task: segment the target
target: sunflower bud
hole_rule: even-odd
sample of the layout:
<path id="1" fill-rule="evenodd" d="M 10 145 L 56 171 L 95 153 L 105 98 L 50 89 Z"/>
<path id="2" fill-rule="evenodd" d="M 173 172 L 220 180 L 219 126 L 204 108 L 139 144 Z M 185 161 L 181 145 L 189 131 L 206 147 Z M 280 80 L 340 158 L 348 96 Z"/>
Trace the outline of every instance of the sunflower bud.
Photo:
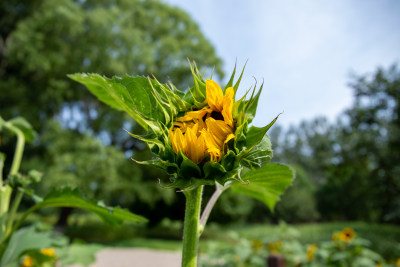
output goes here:
<path id="1" fill-rule="evenodd" d="M 259 97 L 262 90 L 262 86 L 257 90 L 256 86 L 249 90 L 243 97 L 236 99 L 236 94 L 243 74 L 243 70 L 238 80 L 234 85 L 235 68 L 227 85 L 222 88 L 212 79 L 204 79 L 195 64 L 191 68 L 194 80 L 194 86 L 188 90 L 185 94 L 175 88 L 173 84 L 163 84 L 155 79 L 127 76 L 123 78 L 116 77 L 109 79 L 93 74 L 80 74 L 70 75 L 71 78 L 84 84 L 101 100 L 114 108 L 123 109 L 147 130 L 147 134 L 142 136 L 130 133 L 130 135 L 147 143 L 149 147 L 156 157 L 152 160 L 136 162 L 140 164 L 153 165 L 166 171 L 170 176 L 171 183 L 165 188 L 179 188 L 183 190 L 189 190 L 201 185 L 212 185 L 216 182 L 222 185 L 234 180 L 242 182 L 240 174 L 256 168 L 260 168 L 270 161 L 272 154 L 271 144 L 266 133 L 276 120 L 276 117 L 269 125 L 260 128 L 253 126 L 249 126 L 255 115 Z M 127 95 L 110 94 L 110 92 L 123 92 Z M 111 96 L 105 99 L 105 95 Z"/>

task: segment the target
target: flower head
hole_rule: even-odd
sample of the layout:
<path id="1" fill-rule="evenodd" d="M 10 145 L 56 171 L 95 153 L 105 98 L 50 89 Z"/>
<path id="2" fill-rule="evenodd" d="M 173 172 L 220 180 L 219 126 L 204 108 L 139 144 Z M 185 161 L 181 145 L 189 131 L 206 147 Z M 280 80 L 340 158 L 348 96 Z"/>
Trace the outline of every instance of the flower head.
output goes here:
<path id="1" fill-rule="evenodd" d="M 169 130 L 169 137 L 171 141 L 174 152 L 177 154 L 181 151 L 197 165 L 207 154 L 213 162 L 219 161 L 224 153 L 225 148 L 228 142 L 234 138 L 234 124 L 232 116 L 233 102 L 234 92 L 233 87 L 229 87 L 226 91 L 224 96 L 219 84 L 211 80 L 206 80 L 206 99 L 207 105 L 199 110 L 190 111 L 186 112 L 184 116 L 178 117 Z"/>
<path id="2" fill-rule="evenodd" d="M 257 90 L 256 85 L 240 98 L 235 99 L 243 72 L 235 83 L 233 82 L 236 70 L 235 68 L 229 81 L 225 86 L 221 86 L 212 79 L 205 79 L 194 63 L 191 67 L 194 80 L 194 85 L 185 94 L 178 90 L 172 83 L 164 84 L 154 78 L 136 77 L 114 77 L 110 79 L 97 75 L 77 74 L 69 77 L 84 84 L 102 101 L 115 108 L 124 110 L 140 124 L 148 132 L 144 135 L 138 135 L 130 133 L 133 137 L 145 142 L 154 154 L 154 160 L 136 162 L 140 164 L 149 164 L 165 170 L 170 176 L 170 184 L 165 188 L 179 188 L 183 190 L 189 190 L 200 185 L 212 185 L 216 183 L 223 185 L 236 180 L 241 182 L 241 172 L 263 167 L 272 157 L 272 151 L 270 142 L 266 133 L 276 120 L 264 127 L 249 126 L 255 115 L 262 86 Z"/>
<path id="3" fill-rule="evenodd" d="M 41 253 L 44 255 L 51 257 L 55 257 L 55 250 L 52 248 L 43 248 L 42 250 L 41 248 Z"/>
<path id="4" fill-rule="evenodd" d="M 308 261 L 312 261 L 312 260 L 314 256 L 315 251 L 319 248 L 318 247 L 316 244 L 312 244 L 308 246 L 307 251 L 307 259 Z"/>
<path id="5" fill-rule="evenodd" d="M 344 228 L 339 234 L 339 236 L 340 240 L 346 243 L 351 241 L 355 237 L 355 233 L 353 229 L 351 228 Z"/>
<path id="6" fill-rule="evenodd" d="M 32 267 L 34 264 L 34 259 L 30 256 L 24 256 L 23 260 L 21 264 L 21 267 Z"/>

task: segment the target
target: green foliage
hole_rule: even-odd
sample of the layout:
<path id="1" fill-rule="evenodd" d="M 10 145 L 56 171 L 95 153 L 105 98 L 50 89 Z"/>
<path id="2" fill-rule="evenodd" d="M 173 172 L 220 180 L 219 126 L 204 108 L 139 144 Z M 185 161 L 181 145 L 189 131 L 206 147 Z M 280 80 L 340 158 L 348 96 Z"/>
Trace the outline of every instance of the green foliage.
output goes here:
<path id="1" fill-rule="evenodd" d="M 142 206 L 142 214 L 146 213 L 146 217 L 152 212 L 155 202 L 160 201 L 171 203 L 174 199 L 174 193 L 167 190 L 162 190 L 152 177 L 165 177 L 158 169 L 144 167 L 140 168 L 138 165 L 134 164 L 125 156 L 123 152 L 111 146 L 106 146 L 89 134 L 78 137 L 75 131 L 62 129 L 56 121 L 48 124 L 44 135 L 40 136 L 40 141 L 46 145 L 45 149 L 46 153 L 37 157 L 33 157 L 23 166 L 39 168 L 44 174 L 42 183 L 34 188 L 41 194 L 49 192 L 51 188 L 66 185 L 75 188 L 79 188 L 88 198 L 101 199 L 108 204 L 129 207 L 136 211 Z M 147 157 L 148 151 L 135 154 L 137 158 Z"/>
<path id="2" fill-rule="evenodd" d="M 294 181 L 292 186 L 288 188 L 281 200 L 277 203 L 276 208 L 276 212 L 273 216 L 284 220 L 288 222 L 308 222 L 317 220 L 320 216 L 317 210 L 317 206 L 315 194 L 316 189 L 316 185 L 311 181 L 307 173 L 301 166 L 291 166 L 295 169 L 296 177 Z"/>
<path id="3" fill-rule="evenodd" d="M 247 267 L 266 266 L 266 259 L 268 255 L 280 255 L 284 257 L 286 267 L 303 266 L 313 267 L 322 266 L 374 266 L 378 264 L 385 266 L 395 266 L 397 258 L 395 254 L 390 257 L 385 259 L 371 248 L 372 243 L 365 239 L 361 238 L 357 232 L 356 237 L 345 242 L 339 239 L 331 240 L 332 229 L 338 230 L 339 225 L 330 225 L 327 227 L 321 224 L 319 229 L 327 230 L 327 236 L 319 236 L 319 241 L 311 244 L 306 241 L 302 240 L 307 233 L 303 231 L 299 231 L 301 227 L 293 227 L 281 222 L 279 226 L 245 227 L 250 229 L 255 234 L 250 236 L 244 231 L 226 233 L 227 228 L 223 234 L 225 242 L 210 241 L 203 248 L 203 256 L 202 261 L 205 266 L 234 266 Z M 316 228 L 315 230 L 317 235 L 320 233 Z M 385 234 L 390 235 L 390 230 Z M 219 228 L 218 232 L 224 231 Z M 384 238 L 383 234 L 380 239 Z M 392 246 L 396 244 L 395 241 Z"/>
<path id="4" fill-rule="evenodd" d="M 7 117 L 18 113 L 32 121 L 35 128 L 39 129 L 39 120 L 47 119 L 58 113 L 65 104 L 83 100 L 88 104 L 89 111 L 82 106 L 76 105 L 87 118 L 102 125 L 100 129 L 109 129 L 101 120 L 109 110 L 102 107 L 91 107 L 89 103 L 93 103 L 93 99 L 88 98 L 88 94 L 66 79 L 66 74 L 76 72 L 99 72 L 110 75 L 130 73 L 145 74 L 152 73 L 165 81 L 168 77 L 187 86 L 191 74 L 186 67 L 186 58 L 190 57 L 198 62 L 201 66 L 214 67 L 218 75 L 222 75 L 221 62 L 216 56 L 213 48 L 200 31 L 196 23 L 183 11 L 159 1 L 84 1 L 63 0 L 56 3 L 52 1 L 31 1 L 27 3 L 19 1 L 7 1 L 0 4 L 1 22 L 0 36 L 4 47 L 1 51 L 0 89 L 11 92 L 1 98 L 2 114 Z M 100 114 L 96 119 L 89 115 L 94 109 Z"/>
<path id="5" fill-rule="evenodd" d="M 96 260 L 95 256 L 96 252 L 104 248 L 104 246 L 96 244 L 84 244 L 74 243 L 62 249 L 58 255 L 62 264 L 68 265 L 75 264 L 79 264 L 84 266 L 88 266 Z"/>
<path id="6" fill-rule="evenodd" d="M 340 115 L 337 121 L 332 123 L 325 118 L 317 118 L 311 121 L 302 122 L 298 127 L 292 127 L 287 131 L 276 128 L 270 132 L 275 150 L 275 160 L 282 161 L 301 166 L 316 186 L 315 194 L 318 211 L 324 220 L 364 220 L 397 223 L 399 219 L 400 203 L 399 195 L 400 186 L 398 162 L 400 161 L 400 119 L 400 74 L 398 66 L 394 65 L 386 69 L 380 68 L 368 75 L 353 76 L 350 84 L 354 94 L 354 100 L 353 105 Z"/>
<path id="7" fill-rule="evenodd" d="M 286 188 L 291 185 L 292 181 L 293 173 L 291 169 L 287 166 L 278 164 L 267 164 L 260 168 L 245 174 L 242 178 L 244 181 L 248 181 L 248 184 L 241 184 L 237 183 L 231 187 L 234 192 L 244 194 L 255 198 L 261 201 L 266 205 L 272 210 L 274 209 L 275 203 L 279 200 L 279 196 L 284 193 Z"/>
<path id="8" fill-rule="evenodd" d="M 10 240 L 9 244 L 2 257 L 1 258 L 0 266 L 6 266 L 10 263 L 17 260 L 24 252 L 31 250 L 46 248 L 49 248 L 62 245 L 66 240 L 61 237 L 57 238 L 53 237 L 51 232 L 38 232 L 35 226 L 29 226 L 31 227 L 22 228 L 14 233 Z"/>
<path id="9" fill-rule="evenodd" d="M 78 189 L 73 190 L 70 188 L 66 187 L 59 190 L 56 189 L 48 193 L 42 200 L 38 202 L 27 211 L 24 216 L 38 209 L 46 207 L 70 207 L 83 209 L 91 212 L 99 216 L 103 221 L 112 225 L 120 225 L 123 221 L 132 222 L 147 222 L 146 218 L 131 213 L 127 210 L 119 208 L 120 207 L 113 208 L 105 206 L 104 203 L 98 202 L 97 204 L 94 200 L 86 200 Z"/>
<path id="10" fill-rule="evenodd" d="M 83 84 L 101 101 L 118 110 L 123 110 L 139 123 L 147 132 L 145 135 L 129 134 L 134 137 L 145 142 L 154 154 L 157 160 L 150 160 L 138 163 L 157 167 L 166 170 L 170 176 L 171 184 L 162 187 L 167 188 L 178 188 L 182 190 L 190 190 L 202 185 L 212 185 L 216 182 L 223 186 L 232 181 L 241 181 L 241 177 L 237 175 L 244 167 L 247 176 L 258 175 L 254 169 L 260 168 L 269 162 L 272 157 L 272 150 L 269 138 L 265 135 L 268 129 L 276 122 L 276 117 L 268 126 L 261 128 L 252 127 L 248 130 L 248 124 L 255 115 L 257 104 L 262 88 L 255 94 L 256 85 L 251 96 L 247 101 L 244 96 L 233 104 L 233 116 L 236 124 L 235 139 L 229 152 L 223 154 L 220 162 L 210 162 L 208 153 L 203 159 L 200 164 L 196 164 L 183 153 L 175 154 L 170 140 L 169 131 L 177 116 L 182 116 L 187 112 L 204 107 L 206 98 L 206 82 L 195 64 L 191 69 L 194 80 L 194 86 L 184 95 L 179 92 L 172 83 L 162 84 L 155 79 L 126 76 L 122 78 L 116 77 L 109 79 L 96 74 L 77 74 L 69 75 L 70 78 Z M 266 192 L 265 189 L 274 191 L 272 184 L 277 184 L 279 179 L 286 182 L 291 181 L 293 176 L 293 172 L 281 172 L 280 176 L 260 191 L 263 191 L 261 198 L 257 182 L 246 188 L 247 195 L 254 196 L 268 205 L 272 210 L 279 196 L 290 183 L 280 183 L 281 188 L 275 192 Z M 261 171 L 263 175 L 269 175 L 269 172 Z M 241 76 L 235 86 L 239 84 Z"/>
<path id="11" fill-rule="evenodd" d="M 74 0 L 48 1 L 35 0 L 29 1 L 12 0 L 0 2 L 0 92 L 8 92 L 0 97 L 1 115 L 5 118 L 24 115 L 40 135 L 34 144 L 26 149 L 22 170 L 36 169 L 44 173 L 44 182 L 35 188 L 43 194 L 52 186 L 66 183 L 74 187 L 79 186 L 87 196 L 102 199 L 108 203 L 127 206 L 150 213 L 157 204 L 170 205 L 175 199 L 173 192 L 161 190 L 155 181 L 158 177 L 163 179 L 166 175 L 147 166 L 136 166 L 125 159 L 134 154 L 136 159 L 148 159 L 149 155 L 141 140 L 133 140 L 123 129 L 140 133 L 137 124 L 125 116 L 102 104 L 80 85 L 67 78 L 67 73 L 82 72 L 98 72 L 108 76 L 131 74 L 154 74 L 164 83 L 171 79 L 182 89 L 187 89 L 192 77 L 187 65 L 187 57 L 194 59 L 202 70 L 209 72 L 214 69 L 214 76 L 223 77 L 222 62 L 217 56 L 213 47 L 200 30 L 198 26 L 184 11 L 160 1 L 121 0 L 83 1 Z M 7 136 L 2 136 L 2 150 L 7 156 L 7 160 L 12 159 L 13 149 Z M 56 130 L 52 119 L 56 119 L 61 127 Z"/>

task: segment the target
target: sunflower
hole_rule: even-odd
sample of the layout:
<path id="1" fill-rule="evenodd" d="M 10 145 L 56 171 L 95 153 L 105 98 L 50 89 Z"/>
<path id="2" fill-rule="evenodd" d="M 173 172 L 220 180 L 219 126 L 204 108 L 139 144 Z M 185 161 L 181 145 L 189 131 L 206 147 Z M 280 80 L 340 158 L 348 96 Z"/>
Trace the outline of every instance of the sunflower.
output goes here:
<path id="1" fill-rule="evenodd" d="M 183 116 L 178 118 L 173 124 L 169 131 L 169 137 L 171 141 L 174 152 L 178 154 L 180 150 L 191 160 L 197 164 L 208 154 L 213 162 L 218 162 L 224 154 L 224 149 L 227 143 L 234 138 L 234 122 L 232 117 L 232 113 L 234 98 L 234 92 L 233 87 L 228 87 L 224 96 L 220 86 L 214 81 L 206 79 L 206 106 L 199 110 L 189 111 Z"/>
<path id="2" fill-rule="evenodd" d="M 261 168 L 271 160 L 273 154 L 271 144 L 266 132 L 276 122 L 277 117 L 269 124 L 263 127 L 249 126 L 255 116 L 258 102 L 263 85 L 257 90 L 257 84 L 248 90 L 244 96 L 236 100 L 234 99 L 242 77 L 243 71 L 236 83 L 233 82 L 236 70 L 235 68 L 226 86 L 221 86 L 211 78 L 206 80 L 195 65 L 191 65 L 194 82 L 193 86 L 184 93 L 180 91 L 171 83 L 161 83 L 156 79 L 141 77 L 114 77 L 110 79 L 96 75 L 84 74 L 69 75 L 71 78 L 84 84 L 103 101 L 115 108 L 125 110 L 146 131 L 146 135 L 129 134 L 147 144 L 153 154 L 153 159 L 146 161 L 134 161 L 140 164 L 152 165 L 162 169 L 168 173 L 171 183 L 162 187 L 167 188 L 179 188 L 183 190 L 190 190 L 202 185 L 213 185 L 217 183 L 223 186 L 235 182 L 245 183 L 241 178 L 241 173 L 247 173 L 252 170 Z"/>
<path id="3" fill-rule="evenodd" d="M 355 233 L 353 229 L 351 228 L 344 228 L 339 234 L 340 240 L 346 243 L 351 241 L 355 237 Z"/>
<path id="4" fill-rule="evenodd" d="M 32 267 L 34 264 L 34 259 L 30 256 L 24 256 L 23 260 L 20 266 L 23 267 Z"/>
<path id="5" fill-rule="evenodd" d="M 312 261 L 312 260 L 314 256 L 315 251 L 319 248 L 318 247 L 316 244 L 312 244 L 308 246 L 307 251 L 307 259 L 308 261 Z"/>
<path id="6" fill-rule="evenodd" d="M 43 248 L 42 250 L 41 248 L 41 253 L 44 255 L 51 257 L 55 257 L 55 250 L 52 248 Z"/>

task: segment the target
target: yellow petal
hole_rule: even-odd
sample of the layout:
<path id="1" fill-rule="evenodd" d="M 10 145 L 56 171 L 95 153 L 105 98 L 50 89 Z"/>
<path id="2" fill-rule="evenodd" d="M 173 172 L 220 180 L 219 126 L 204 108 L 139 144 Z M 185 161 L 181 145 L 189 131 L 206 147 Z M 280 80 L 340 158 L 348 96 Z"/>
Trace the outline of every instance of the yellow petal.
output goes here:
<path id="1" fill-rule="evenodd" d="M 227 136 L 225 142 L 224 140 L 224 144 L 228 143 L 230 140 L 234 139 L 234 134 L 232 133 Z"/>
<path id="2" fill-rule="evenodd" d="M 206 97 L 209 107 L 214 111 L 221 112 L 223 107 L 223 95 L 221 87 L 215 82 L 211 80 L 207 79 L 206 82 Z"/>
<path id="3" fill-rule="evenodd" d="M 224 121 L 231 127 L 233 127 L 233 121 L 232 114 L 234 98 L 234 92 L 233 87 L 228 87 L 223 98 L 223 107 L 222 112 L 221 112 L 224 118 Z"/>
<path id="4" fill-rule="evenodd" d="M 202 109 L 197 111 L 190 111 L 185 114 L 185 116 L 181 117 L 178 118 L 177 121 L 184 122 L 184 121 L 199 120 L 203 118 L 207 113 L 211 113 L 212 111 L 210 108 L 206 107 Z"/>
<path id="5" fill-rule="evenodd" d="M 178 153 L 180 150 L 185 151 L 187 144 L 186 146 L 186 141 L 180 129 L 178 128 L 174 130 L 170 130 L 170 139 L 175 153 Z"/>
<path id="6" fill-rule="evenodd" d="M 232 129 L 225 122 L 220 120 L 216 120 L 212 118 L 208 118 L 206 121 L 207 128 L 211 135 L 219 146 L 221 148 L 227 136 L 232 133 Z"/>

